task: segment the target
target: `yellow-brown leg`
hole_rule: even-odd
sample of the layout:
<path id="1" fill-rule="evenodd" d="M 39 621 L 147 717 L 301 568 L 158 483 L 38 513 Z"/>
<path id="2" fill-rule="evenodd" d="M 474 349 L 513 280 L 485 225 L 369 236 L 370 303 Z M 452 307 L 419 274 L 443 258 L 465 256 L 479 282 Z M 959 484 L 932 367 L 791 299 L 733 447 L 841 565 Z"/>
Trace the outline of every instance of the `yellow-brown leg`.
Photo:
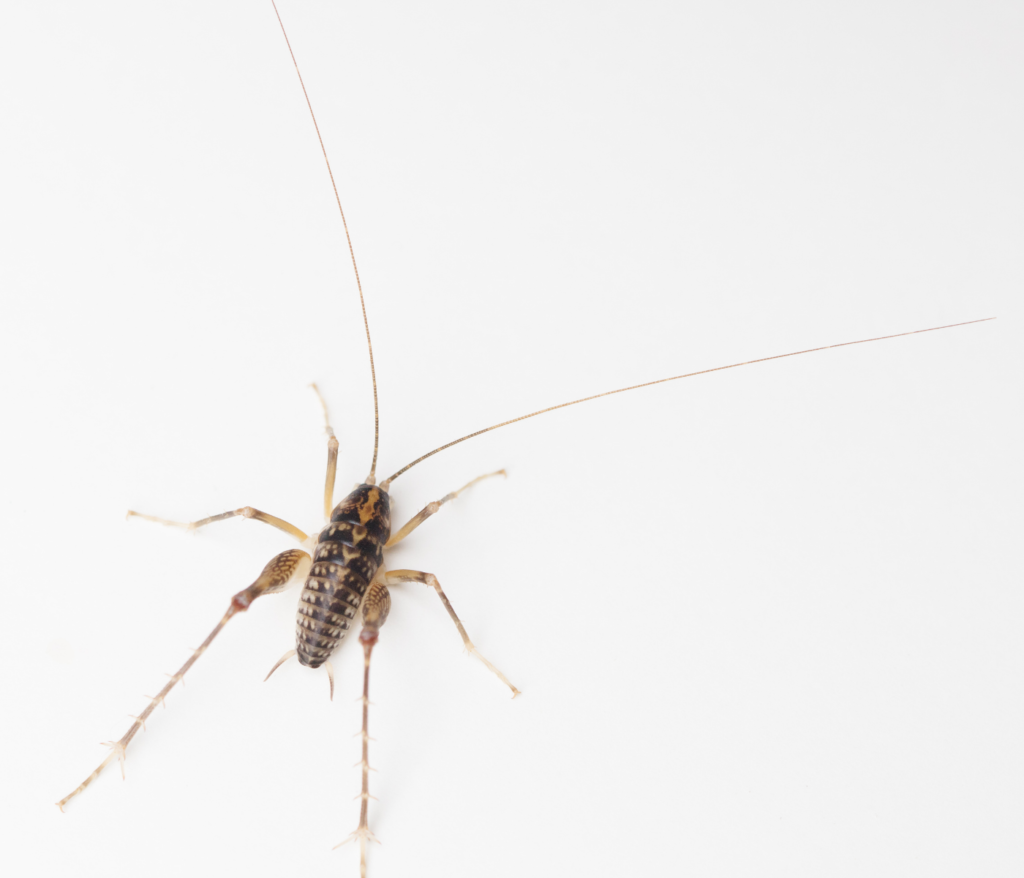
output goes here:
<path id="1" fill-rule="evenodd" d="M 205 651 L 227 623 L 235 614 L 246 611 L 253 601 L 265 594 L 275 593 L 284 589 L 291 581 L 304 577 L 311 565 L 311 558 L 307 553 L 294 548 L 275 556 L 265 567 L 255 582 L 234 596 L 225 614 L 201 645 L 143 710 L 120 740 L 116 742 L 107 742 L 112 749 L 106 758 L 85 781 L 57 804 L 60 809 L 89 785 L 115 757 L 119 760 L 123 777 L 126 748 L 159 703 L 163 703 L 167 695 Z"/>
<path id="2" fill-rule="evenodd" d="M 129 510 L 126 517 L 135 517 L 169 526 L 177 527 L 189 530 L 194 530 L 212 523 L 239 516 L 264 522 L 293 536 L 301 543 L 307 539 L 308 535 L 293 525 L 281 519 L 263 512 L 252 507 L 247 506 L 192 522 L 177 522 Z"/>
<path id="3" fill-rule="evenodd" d="M 514 697 L 520 693 L 501 672 L 476 649 L 435 576 L 425 572 L 404 569 L 400 570 L 388 571 L 385 575 L 386 583 L 391 584 L 405 582 L 418 582 L 426 584 L 435 590 L 455 624 L 466 647 L 471 654 L 475 656 L 504 683 L 511 689 Z"/>
<path id="4" fill-rule="evenodd" d="M 328 437 L 328 457 L 324 496 L 324 514 L 325 520 L 329 520 L 333 509 L 333 493 L 335 485 L 339 444 L 330 422 L 327 405 L 316 384 L 309 385 L 315 392 L 323 410 L 325 425 L 325 430 Z"/>
<path id="5" fill-rule="evenodd" d="M 385 547 L 391 548 L 407 536 L 427 519 L 437 512 L 444 504 L 449 502 L 473 485 L 482 480 L 493 476 L 502 475 L 507 477 L 507 472 L 503 469 L 498 471 L 483 475 L 472 480 L 458 490 L 448 494 L 440 500 L 431 502 L 412 518 L 390 538 Z"/>
<path id="6" fill-rule="evenodd" d="M 212 523 L 239 516 L 264 522 L 295 537 L 301 543 L 306 541 L 308 535 L 290 523 L 251 507 L 247 506 L 238 509 L 190 522 L 177 522 L 129 510 L 126 517 L 135 517 L 169 526 L 178 527 L 188 530 L 194 530 Z M 310 385 L 316 394 L 324 413 L 325 429 L 328 439 L 328 458 L 324 496 L 324 508 L 325 518 L 329 520 L 333 505 L 332 501 L 335 484 L 339 444 L 330 423 L 327 405 L 315 383 Z"/>

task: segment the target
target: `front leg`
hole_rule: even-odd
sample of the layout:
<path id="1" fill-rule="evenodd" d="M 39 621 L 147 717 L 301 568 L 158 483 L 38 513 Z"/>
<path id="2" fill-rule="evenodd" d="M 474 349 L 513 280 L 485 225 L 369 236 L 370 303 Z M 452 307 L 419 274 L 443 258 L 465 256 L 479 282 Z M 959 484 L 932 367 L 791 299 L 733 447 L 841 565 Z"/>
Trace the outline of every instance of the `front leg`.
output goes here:
<path id="1" fill-rule="evenodd" d="M 445 495 L 441 500 L 431 502 L 412 518 L 390 538 L 386 544 L 385 548 L 391 548 L 406 537 L 414 530 L 435 513 L 445 504 L 456 498 L 460 494 L 476 483 L 490 477 L 500 475 L 507 477 L 507 472 L 504 469 L 475 478 L 458 490 Z"/>
<path id="2" fill-rule="evenodd" d="M 335 484 L 339 443 L 332 428 L 326 403 L 317 386 L 314 382 L 310 386 L 315 392 L 323 410 L 325 425 L 325 431 L 328 438 L 328 456 L 324 495 L 324 518 L 329 521 L 333 508 L 333 496 Z"/>

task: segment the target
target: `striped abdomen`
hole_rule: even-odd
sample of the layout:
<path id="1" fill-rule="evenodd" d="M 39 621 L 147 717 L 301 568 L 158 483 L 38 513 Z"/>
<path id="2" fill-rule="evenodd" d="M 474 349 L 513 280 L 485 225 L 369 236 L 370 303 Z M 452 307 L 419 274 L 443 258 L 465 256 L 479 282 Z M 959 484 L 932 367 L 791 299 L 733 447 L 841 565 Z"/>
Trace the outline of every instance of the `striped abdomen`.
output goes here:
<path id="1" fill-rule="evenodd" d="M 348 632 L 370 583 L 383 561 L 383 548 L 390 535 L 390 500 L 387 493 L 374 485 L 362 484 L 339 503 L 332 512 L 330 523 L 319 534 L 311 568 L 302 590 L 297 613 L 296 648 L 300 663 L 315 668 L 323 664 L 335 650 Z"/>

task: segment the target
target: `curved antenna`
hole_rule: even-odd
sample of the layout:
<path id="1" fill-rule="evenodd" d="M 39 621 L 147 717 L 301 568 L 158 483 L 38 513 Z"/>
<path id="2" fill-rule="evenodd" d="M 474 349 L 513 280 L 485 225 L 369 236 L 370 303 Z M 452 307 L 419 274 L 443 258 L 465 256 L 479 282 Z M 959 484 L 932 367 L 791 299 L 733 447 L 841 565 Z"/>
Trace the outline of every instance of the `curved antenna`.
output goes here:
<path id="1" fill-rule="evenodd" d="M 375 429 L 373 458 L 370 473 L 365 482 L 371 484 L 375 483 L 375 471 L 378 453 L 379 423 L 377 389 L 371 340 L 363 292 L 351 238 L 333 174 L 311 103 L 302 78 L 300 70 L 275 1 L 271 1 L 294 65 L 307 103 L 325 161 L 343 225 L 357 284 L 368 347 L 373 388 Z"/>
<path id="2" fill-rule="evenodd" d="M 852 341 L 761 358 L 702 370 L 647 382 L 590 396 L 542 409 L 474 432 L 436 448 L 411 462 L 384 481 L 382 486 L 386 491 L 392 481 L 414 466 L 437 453 L 467 440 L 496 429 L 552 411 L 595 399 L 662 383 L 763 362 L 852 345 L 884 340 L 978 323 L 996 319 L 991 317 L 977 320 L 866 339 Z"/>

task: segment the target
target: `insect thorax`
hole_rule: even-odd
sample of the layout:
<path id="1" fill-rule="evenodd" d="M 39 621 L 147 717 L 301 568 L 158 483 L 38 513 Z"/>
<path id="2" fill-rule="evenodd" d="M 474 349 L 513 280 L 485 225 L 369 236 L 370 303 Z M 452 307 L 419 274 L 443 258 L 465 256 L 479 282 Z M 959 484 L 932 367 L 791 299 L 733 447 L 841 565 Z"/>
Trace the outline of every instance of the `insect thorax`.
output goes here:
<path id="1" fill-rule="evenodd" d="M 361 484 L 333 509 L 330 521 L 319 534 L 310 571 L 301 592 L 296 621 L 296 649 L 300 663 L 315 668 L 323 664 L 343 640 L 354 621 L 361 602 L 383 559 L 383 548 L 390 535 L 390 497 L 378 485 Z"/>

